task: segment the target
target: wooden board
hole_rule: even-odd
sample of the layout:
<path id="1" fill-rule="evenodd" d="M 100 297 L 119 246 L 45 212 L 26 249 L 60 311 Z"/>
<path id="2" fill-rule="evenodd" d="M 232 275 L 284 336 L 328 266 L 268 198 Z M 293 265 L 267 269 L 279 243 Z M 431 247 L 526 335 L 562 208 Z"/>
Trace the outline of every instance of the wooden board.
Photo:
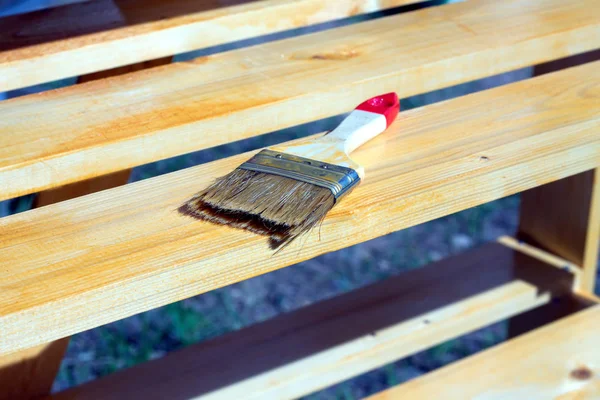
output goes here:
<path id="1" fill-rule="evenodd" d="M 593 295 L 597 279 L 598 257 L 600 238 L 600 169 L 596 169 L 524 192 L 521 197 L 521 214 L 518 234 L 522 239 L 532 242 L 566 258 L 581 269 L 580 279 L 576 279 L 576 290 L 587 295 Z M 600 49 L 536 66 L 533 75 L 551 72 L 586 62 L 600 60 Z"/>
<path id="2" fill-rule="evenodd" d="M 36 398 L 49 394 L 69 342 L 69 337 L 52 342 L 0 357 L 0 400 L 11 400 Z M 45 206 L 87 194 L 126 184 L 130 174 L 129 169 L 104 176 L 98 177 L 42 192 L 37 194 L 33 203 L 34 208 Z M 133 71 L 171 62 L 171 58 L 167 58 L 82 76 L 78 78 L 78 83 L 83 83 L 109 76 L 127 73 Z"/>
<path id="3" fill-rule="evenodd" d="M 590 64 L 403 113 L 389 130 L 356 152 L 355 159 L 366 167 L 366 180 L 330 212 L 321 227 L 277 254 L 271 252 L 264 238 L 245 232 L 204 223 L 181 215 L 175 210 L 190 196 L 249 157 L 245 154 L 0 219 L 0 324 L 4 333 L 0 337 L 0 353 L 26 348 L 258 275 L 392 232 L 600 166 L 600 109 L 596 106 L 600 92 L 600 69 L 598 64 Z"/>
<path id="4" fill-rule="evenodd" d="M 319 33 L 266 44 L 145 71 L 0 103 L 0 200 L 128 168 L 153 161 L 349 111 L 368 97 L 395 89 L 403 97 L 587 50 L 598 46 L 600 34 L 600 8 L 595 7 L 596 0 L 568 1 L 473 0 L 392 16 Z"/>
<path id="5" fill-rule="evenodd" d="M 564 58 L 537 65 L 533 68 L 533 75 L 535 76 L 548 73 L 553 72 L 578 65 L 595 61 L 600 60 L 600 48 L 595 50 Z"/>
<path id="6" fill-rule="evenodd" d="M 126 184 L 130 176 L 131 170 L 127 169 L 109 174 L 81 181 L 76 182 L 63 186 L 43 191 L 37 194 L 34 201 L 34 207 L 40 207 L 77 197 Z M 122 67 L 81 76 L 78 78 L 77 83 L 80 84 L 110 77 L 129 73 L 157 66 L 169 64 L 172 62 L 172 57 L 164 58 Z"/>
<path id="7" fill-rule="evenodd" d="M 13 400 L 39 398 L 49 394 L 60 366 L 60 364 L 70 339 L 68 337 L 0 357 L 0 400 Z"/>
<path id="8" fill-rule="evenodd" d="M 568 293 L 573 277 L 569 272 L 561 270 L 499 244 L 491 243 L 474 250 L 307 307 L 268 321 L 180 351 L 54 396 L 53 400 L 96 399 L 128 399 L 137 397 L 147 399 L 181 398 L 224 399 L 294 399 L 368 371 L 452 338 L 554 300 Z"/>
<path id="9" fill-rule="evenodd" d="M 583 272 L 578 288 L 590 293 L 594 292 L 598 259 L 598 250 L 600 239 L 600 170 L 596 169 L 530 190 L 522 194 L 519 234 L 523 239 L 554 252 L 582 268 Z"/>
<path id="10" fill-rule="evenodd" d="M 600 373 L 598 369 L 598 363 L 600 359 L 600 348 L 598 344 L 598 332 L 600 328 L 600 306 L 594 306 L 523 336 L 414 380 L 371 397 L 372 400 L 396 399 L 467 399 L 490 400 L 503 399 L 554 400 L 590 400 L 600 398 Z"/>
<path id="11" fill-rule="evenodd" d="M 164 57 L 234 41 L 282 31 L 416 2 L 419 0 L 337 0 L 333 2 L 318 0 L 216 0 L 204 1 L 182 0 L 159 1 L 137 0 L 94 0 L 0 19 L 0 92 Z"/>

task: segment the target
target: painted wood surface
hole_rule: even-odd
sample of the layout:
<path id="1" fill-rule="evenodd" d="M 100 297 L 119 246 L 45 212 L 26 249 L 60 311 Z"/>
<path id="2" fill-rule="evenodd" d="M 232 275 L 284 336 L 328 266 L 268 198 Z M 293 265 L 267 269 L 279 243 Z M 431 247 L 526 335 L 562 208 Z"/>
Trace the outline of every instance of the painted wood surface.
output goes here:
<path id="1" fill-rule="evenodd" d="M 549 400 L 591 400 L 600 398 L 600 375 L 598 364 L 600 357 L 600 348 L 597 344 L 600 327 L 600 305 L 597 305 L 491 349 L 418 378 L 369 398 L 373 400 L 402 399 L 454 399 L 458 400 L 471 399 L 486 400 L 509 399 Z"/>
<path id="2" fill-rule="evenodd" d="M 298 310 L 213 340 L 189 347 L 156 360 L 54 396 L 53 400 L 98 399 L 129 399 L 135 397 L 150 399 L 178 398 L 195 399 L 294 399 L 368 371 L 481 327 L 557 299 L 569 292 L 573 275 L 499 244 L 490 243 L 470 251 Z"/>
<path id="3" fill-rule="evenodd" d="M 118 67 L 263 35 L 417 2 L 419 0 L 267 0 L 261 1 L 239 0 L 211 0 L 207 1 L 177 0 L 164 1 L 156 0 L 94 0 L 0 19 L 0 92 Z"/>
<path id="4" fill-rule="evenodd" d="M 559 0 L 519 1 L 474 0 L 402 14 L 322 32 L 225 53 L 36 95 L 0 103 L 0 200 L 126 169 L 138 165 L 350 111 L 365 98 L 392 91 L 403 97 L 588 50 L 599 46 L 600 28 L 600 8 L 594 7 L 596 0 L 570 1 Z"/>
<path id="5" fill-rule="evenodd" d="M 270 251 L 265 238 L 249 233 L 201 222 L 179 214 L 176 209 L 197 191 L 246 160 L 251 154 L 245 154 L 0 219 L 0 325 L 4 329 L 0 339 L 0 354 L 26 348 L 252 277 L 364 241 L 600 166 L 600 109 L 596 106 L 600 92 L 600 67 L 594 63 L 402 113 L 388 130 L 356 151 L 355 159 L 365 166 L 367 179 L 330 212 L 320 228 L 275 255 Z"/>

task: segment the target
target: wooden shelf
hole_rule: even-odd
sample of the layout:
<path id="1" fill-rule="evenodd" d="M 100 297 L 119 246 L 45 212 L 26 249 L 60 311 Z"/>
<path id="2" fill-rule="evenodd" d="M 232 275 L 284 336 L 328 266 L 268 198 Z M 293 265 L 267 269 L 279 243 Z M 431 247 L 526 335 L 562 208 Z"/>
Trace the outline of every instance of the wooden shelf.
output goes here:
<path id="1" fill-rule="evenodd" d="M 0 220 L 0 400 L 37 399 L 48 396 L 70 335 L 513 194 L 521 192 L 521 214 L 516 239 L 505 237 L 460 255 L 229 334 L 50 397 L 54 400 L 122 398 L 290 399 L 305 395 L 507 318 L 509 342 L 373 397 L 377 398 L 584 399 L 600 398 L 597 338 L 600 327 L 600 299 L 594 296 L 600 229 L 600 10 L 596 0 L 472 0 L 447 4 L 409 0 L 94 0 L 0 19 L 0 92 L 77 75 L 77 85 L 0 102 L 0 200 L 37 192 L 35 209 Z M 195 220 L 176 211 L 185 200 L 250 157 L 254 151 L 126 186 L 129 169 L 143 164 L 271 132 L 347 112 L 368 97 L 391 91 L 407 97 L 531 66 L 535 78 L 401 113 L 391 128 L 352 155 L 365 168 L 366 179 L 329 213 L 319 228 L 274 254 L 264 237 Z M 307 28 L 295 37 L 252 45 L 173 64 L 171 55 L 300 27 Z M 310 35 L 311 25 L 409 4 L 410 8 L 355 19 Z"/>
<path id="2" fill-rule="evenodd" d="M 233 169 L 250 156 L 246 154 L 56 204 L 1 219 L 0 264 L 0 320 L 4 332 L 0 339 L 0 354 L 37 345 L 280 268 L 329 252 L 600 166 L 600 137 L 597 133 L 600 114 L 597 104 L 600 76 L 600 63 L 593 63 L 404 113 L 388 131 L 356 152 L 356 159 L 366 166 L 366 179 L 356 190 L 329 213 L 321 228 L 277 254 L 270 252 L 265 238 L 245 232 L 205 223 L 183 216 L 176 211 L 180 204 L 214 179 Z"/>
<path id="3" fill-rule="evenodd" d="M 395 277 L 212 340 L 202 343 L 54 396 L 53 400 L 90 399 L 122 399 L 141 397 L 148 399 L 183 398 L 222 399 L 242 398 L 249 399 L 293 399 L 339 382 L 466 333 L 540 306 L 553 307 L 575 303 L 574 311 L 590 303 L 571 295 L 574 274 L 542 261 L 539 251 L 536 258 L 499 243 L 491 243 L 471 251 Z"/>
<path id="4" fill-rule="evenodd" d="M 524 399 L 533 400 L 564 399 L 591 400 L 600 398 L 600 385 L 598 363 L 600 359 L 600 348 L 598 344 L 598 332 L 600 328 L 600 304 L 538 329 L 532 332 L 462 361 L 450 365 L 439 370 L 369 398 L 373 400 L 402 399 L 482 399 Z"/>

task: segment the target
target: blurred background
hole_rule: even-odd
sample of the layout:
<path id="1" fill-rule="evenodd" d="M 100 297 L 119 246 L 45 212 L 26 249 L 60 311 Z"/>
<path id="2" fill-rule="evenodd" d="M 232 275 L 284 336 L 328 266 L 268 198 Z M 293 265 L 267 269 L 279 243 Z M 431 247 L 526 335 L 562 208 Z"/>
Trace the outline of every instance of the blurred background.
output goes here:
<path id="1" fill-rule="evenodd" d="M 171 351 L 225 334 L 311 304 L 427 264 L 495 239 L 501 235 L 514 233 L 518 223 L 519 196 L 512 196 L 335 252 L 230 286 L 178 302 L 73 336 L 54 386 L 54 390 L 61 390 L 148 360 L 161 357 Z M 501 342 L 506 339 L 506 326 L 500 323 L 438 346 L 306 397 L 312 399 L 356 399 L 410 379 Z M 134 168 L 130 181 L 141 180 L 265 146 L 333 128 L 344 116 L 331 118 L 242 141 Z M 403 111 L 473 92 L 527 78 L 533 73 L 531 67 L 497 76 L 401 100 Z M 405 8 L 345 19 L 340 21 L 197 51 L 176 56 L 175 62 L 262 42 L 329 28 L 363 19 L 386 17 L 386 13 L 409 12 L 414 8 Z M 0 0 L 0 17 L 75 1 L 63 0 Z M 0 217 L 25 211 L 32 207 L 34 194 L 0 203 Z M 74 78 L 7 93 L 0 93 L 1 100 L 75 84 Z M 433 6 L 447 2 L 435 1 L 426 5 Z"/>

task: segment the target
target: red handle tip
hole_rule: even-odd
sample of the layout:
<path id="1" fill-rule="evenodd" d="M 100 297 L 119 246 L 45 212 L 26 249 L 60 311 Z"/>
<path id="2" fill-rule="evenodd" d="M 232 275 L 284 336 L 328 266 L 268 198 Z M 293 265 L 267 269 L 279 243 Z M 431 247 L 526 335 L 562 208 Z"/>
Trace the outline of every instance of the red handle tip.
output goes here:
<path id="1" fill-rule="evenodd" d="M 400 106 L 399 103 L 399 99 L 396 93 L 391 92 L 386 94 L 380 95 L 369 99 L 359 105 L 356 109 L 359 110 L 381 114 L 385 116 L 387 123 L 388 128 L 395 119 L 399 111 Z"/>

